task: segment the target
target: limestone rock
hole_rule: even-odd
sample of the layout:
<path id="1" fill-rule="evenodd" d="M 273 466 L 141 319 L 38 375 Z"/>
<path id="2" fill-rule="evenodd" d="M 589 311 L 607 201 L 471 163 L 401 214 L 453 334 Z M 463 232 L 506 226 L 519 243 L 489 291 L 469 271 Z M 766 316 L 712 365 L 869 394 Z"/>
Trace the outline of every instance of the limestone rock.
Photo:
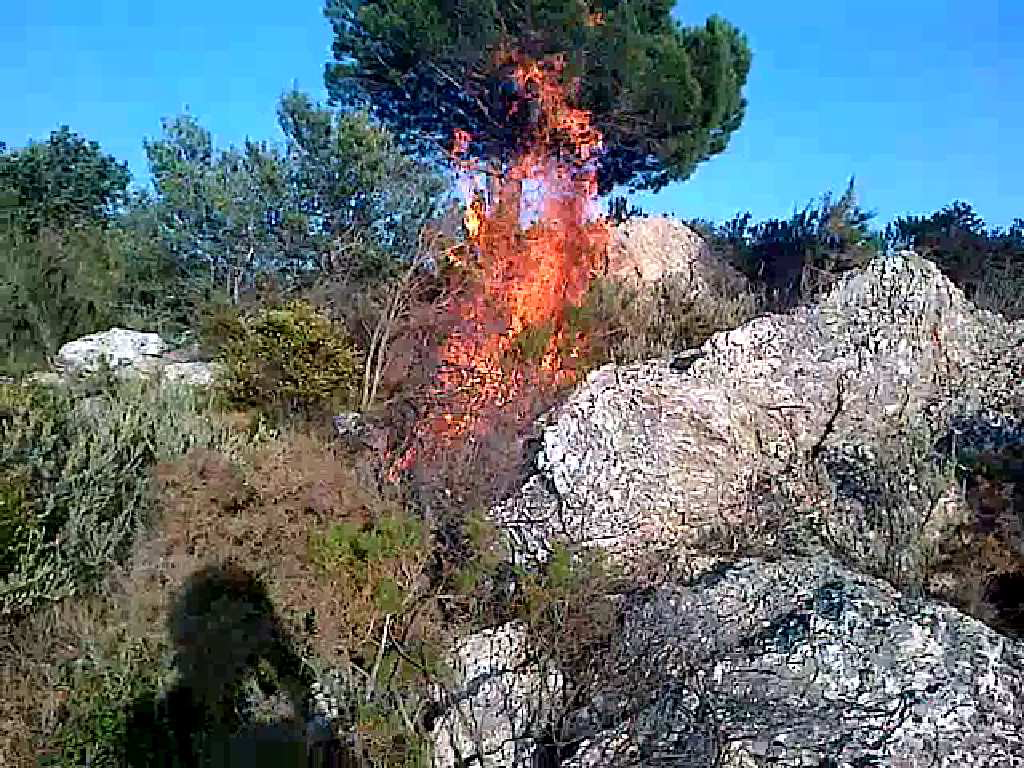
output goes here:
<path id="1" fill-rule="evenodd" d="M 737 284 L 743 281 L 738 272 L 714 255 L 704 238 L 685 224 L 671 217 L 659 216 L 646 218 L 633 218 L 617 226 L 613 231 L 608 253 L 607 275 L 621 280 L 650 283 L 670 277 L 681 277 L 687 280 L 696 292 L 727 282 Z"/>
<path id="2" fill-rule="evenodd" d="M 166 364 L 162 369 L 162 377 L 169 382 L 179 382 L 190 386 L 207 387 L 212 385 L 222 366 L 214 362 L 193 361 L 191 362 L 179 362 Z"/>
<path id="3" fill-rule="evenodd" d="M 99 370 L 104 361 L 113 369 L 134 365 L 147 358 L 158 357 L 166 351 L 168 346 L 158 334 L 142 332 L 119 328 L 113 328 L 107 331 L 91 334 L 64 344 L 57 353 L 56 366 L 68 374 L 85 374 Z"/>
<path id="4" fill-rule="evenodd" d="M 556 671 L 542 669 L 527 658 L 523 627 L 517 624 L 509 624 L 472 636 L 461 643 L 455 655 L 456 683 L 452 694 L 442 695 L 447 710 L 434 729 L 434 765 L 438 768 L 455 768 L 470 764 L 488 768 L 531 768 L 533 755 L 537 749 L 535 739 L 542 729 L 551 701 L 562 687 L 562 678 Z"/>
<path id="5" fill-rule="evenodd" d="M 751 487 L 761 479 L 852 435 L 877 435 L 914 419 L 926 420 L 938 430 L 974 420 L 984 408 L 1003 414 L 1024 413 L 1024 323 L 1010 324 L 997 315 L 975 309 L 934 265 L 908 252 L 879 257 L 864 270 L 844 277 L 818 305 L 799 308 L 786 315 L 764 315 L 732 331 L 717 334 L 683 361 L 658 360 L 624 366 L 609 365 L 595 372 L 563 404 L 545 417 L 536 473 L 520 494 L 493 509 L 494 517 L 520 555 L 541 555 L 555 536 L 588 546 L 602 546 L 621 560 L 637 561 L 653 551 L 698 550 L 706 537 L 743 523 Z"/>
<path id="6" fill-rule="evenodd" d="M 887 765 L 908 767 L 1024 766 L 1024 646 L 941 603 L 902 596 L 886 583 L 856 574 L 825 557 L 771 561 L 751 559 L 713 569 L 690 585 L 664 586 L 628 615 L 621 665 L 635 668 L 629 678 L 657 680 L 662 693 L 652 705 L 634 712 L 627 722 L 586 739 L 566 766 L 581 768 L 650 764 L 688 766 L 736 765 L 835 766 Z"/>
<path id="7" fill-rule="evenodd" d="M 904 597 L 885 582 L 850 571 L 825 555 L 810 558 L 752 559 L 717 563 L 689 582 L 671 582 L 623 601 L 621 638 L 607 652 L 605 682 L 588 707 L 573 712 L 558 694 L 562 680 L 543 681 L 545 670 L 520 654 L 522 629 L 513 623 L 470 638 L 460 647 L 460 674 L 435 733 L 435 765 L 537 766 L 546 725 L 562 722 L 559 739 L 573 747 L 559 764 L 565 768 L 594 768 L 657 765 L 691 768 L 776 766 L 900 766 L 904 768 L 1024 767 L 1024 645 L 937 601 Z"/>
<path id="8" fill-rule="evenodd" d="M 122 380 L 158 378 L 165 383 L 180 383 L 188 386 L 207 387 L 212 385 L 221 368 L 218 363 L 200 360 L 197 346 L 173 348 L 156 333 L 148 333 L 118 328 L 79 338 L 62 346 L 55 361 L 56 372 L 45 372 L 33 374 L 32 378 L 43 383 L 54 384 L 66 379 L 84 376 L 99 371 L 105 362 L 112 369 L 113 375 Z"/>

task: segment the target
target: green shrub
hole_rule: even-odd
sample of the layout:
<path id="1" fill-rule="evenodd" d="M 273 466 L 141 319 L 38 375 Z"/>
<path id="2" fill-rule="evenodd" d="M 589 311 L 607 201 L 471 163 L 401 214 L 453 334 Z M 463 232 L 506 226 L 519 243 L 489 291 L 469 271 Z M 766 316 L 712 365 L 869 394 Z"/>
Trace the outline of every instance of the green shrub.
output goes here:
<path id="1" fill-rule="evenodd" d="M 817 203 L 811 202 L 788 219 L 773 219 L 751 224 L 751 213 L 740 214 L 718 227 L 698 220 L 691 224 L 704 234 L 716 252 L 755 283 L 764 286 L 776 299 L 783 310 L 796 303 L 813 300 L 829 288 L 840 274 L 866 265 L 883 247 L 882 240 L 868 228 L 873 214 L 860 207 L 852 178 L 843 194 L 836 199 L 829 192 Z"/>
<path id="2" fill-rule="evenodd" d="M 44 231 L 35 236 L 16 231 L 0 234 L 0 371 L 17 374 L 40 366 L 67 341 L 117 325 L 132 327 L 144 326 L 163 331 L 179 331 L 187 315 L 171 262 L 152 241 L 129 230 L 90 226 L 67 231 Z"/>
<path id="3" fill-rule="evenodd" d="M 353 400 L 360 374 L 360 354 L 345 331 L 304 301 L 295 300 L 278 307 L 265 308 L 235 323 L 228 316 L 217 322 L 228 338 L 222 349 L 227 371 L 225 386 L 228 396 L 237 403 L 265 408 L 287 414 L 300 413 L 309 415 L 321 410 L 345 405 Z"/>
<path id="4" fill-rule="evenodd" d="M 129 382 L 108 384 L 91 398 L 65 389 L 52 389 L 36 385 L 8 384 L 0 388 L 0 502 L 0 616 L 23 613 L 39 601 L 59 600 L 83 589 L 125 555 L 149 508 L 149 474 L 154 464 L 206 446 L 238 451 L 251 437 L 236 433 L 212 407 L 213 396 L 180 387 Z"/>
<path id="5" fill-rule="evenodd" d="M 117 658 L 90 658 L 67 672 L 67 683 L 71 691 L 65 713 L 49 747 L 49 754 L 40 761 L 45 766 L 69 768 L 86 765 L 98 768 L 116 768 L 127 764 L 127 756 L 131 743 L 144 735 L 133 731 L 131 721 L 133 706 L 138 702 L 155 699 L 161 684 L 161 670 L 154 651 L 143 643 L 130 641 L 118 650 Z M 171 724 L 165 720 L 152 723 L 154 730 L 168 730 Z M 154 764 L 165 755 L 150 755 Z"/>

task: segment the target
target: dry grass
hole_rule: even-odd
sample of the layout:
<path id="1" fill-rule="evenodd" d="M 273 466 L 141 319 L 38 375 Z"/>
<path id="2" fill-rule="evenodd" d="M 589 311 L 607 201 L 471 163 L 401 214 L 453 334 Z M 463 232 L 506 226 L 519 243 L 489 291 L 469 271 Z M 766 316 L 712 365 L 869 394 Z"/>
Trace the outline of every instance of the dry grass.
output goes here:
<path id="1" fill-rule="evenodd" d="M 764 312 L 766 305 L 763 297 L 723 277 L 721 282 L 696 291 L 688 277 L 670 276 L 651 284 L 639 284 L 603 278 L 594 282 L 582 306 L 570 316 L 570 324 L 587 333 L 590 348 L 586 364 L 595 367 L 608 362 L 627 363 L 660 357 L 698 347 L 717 332 L 734 329 Z"/>

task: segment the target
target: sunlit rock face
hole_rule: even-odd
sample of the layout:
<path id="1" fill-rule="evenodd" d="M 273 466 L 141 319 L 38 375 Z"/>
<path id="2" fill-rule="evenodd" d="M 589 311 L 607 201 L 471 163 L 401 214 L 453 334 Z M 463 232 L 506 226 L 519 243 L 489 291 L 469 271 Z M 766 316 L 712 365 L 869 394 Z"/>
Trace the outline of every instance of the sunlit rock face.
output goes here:
<path id="1" fill-rule="evenodd" d="M 682 351 L 677 358 L 621 366 L 609 365 L 592 373 L 562 405 L 546 416 L 535 472 L 520 494 L 492 510 L 521 557 L 541 555 L 554 537 L 602 547 L 629 563 L 656 551 L 697 549 L 709 533 L 740 524 L 749 513 L 751 490 L 760 480 L 809 455 L 835 449 L 854 437 L 877 436 L 917 420 L 939 435 L 955 431 L 959 441 L 991 439 L 993 418 L 1004 432 L 1024 411 L 1024 326 L 974 308 L 934 265 L 908 252 L 877 258 L 866 270 L 845 277 L 820 303 L 780 315 L 765 315 L 732 331 L 716 334 L 699 349 Z M 801 539 L 807 540 L 806 521 L 790 516 L 783 527 L 801 524 Z M 807 508 L 806 512 L 827 516 L 829 510 Z"/>

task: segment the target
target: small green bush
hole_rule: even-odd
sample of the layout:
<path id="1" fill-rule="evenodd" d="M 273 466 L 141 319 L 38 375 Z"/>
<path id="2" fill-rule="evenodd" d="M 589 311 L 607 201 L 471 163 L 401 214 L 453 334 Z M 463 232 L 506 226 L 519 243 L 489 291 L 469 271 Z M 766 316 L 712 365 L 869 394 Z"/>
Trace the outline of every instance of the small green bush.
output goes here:
<path id="1" fill-rule="evenodd" d="M 368 525 L 347 521 L 332 526 L 326 534 L 313 537 L 311 544 L 311 561 L 322 569 L 345 569 L 364 582 L 368 577 L 367 570 L 374 562 L 417 555 L 424 550 L 427 540 L 424 526 L 420 521 L 413 518 L 395 515 L 381 518 Z"/>
<path id="2" fill-rule="evenodd" d="M 309 415 L 328 408 L 343 407 L 352 401 L 360 377 L 360 354 L 345 330 L 317 311 L 307 301 L 293 300 L 279 307 L 265 308 L 237 322 L 226 316 L 218 321 L 218 328 L 228 336 L 222 349 L 227 371 L 225 386 L 228 396 L 237 403 L 290 414 L 298 413 Z"/>
<path id="3" fill-rule="evenodd" d="M 159 692 L 161 672 L 156 651 L 141 642 L 128 642 L 120 651 L 118 658 L 90 658 L 66 673 L 72 694 L 68 701 L 66 713 L 54 735 L 47 755 L 40 761 L 41 765 L 57 768 L 71 768 L 84 765 L 109 768 L 126 765 L 130 743 L 143 735 L 131 730 L 132 707 L 136 702 L 154 699 Z M 165 720 L 151 724 L 156 729 L 167 731 L 172 724 Z M 166 755 L 150 755 L 155 763 Z"/>

